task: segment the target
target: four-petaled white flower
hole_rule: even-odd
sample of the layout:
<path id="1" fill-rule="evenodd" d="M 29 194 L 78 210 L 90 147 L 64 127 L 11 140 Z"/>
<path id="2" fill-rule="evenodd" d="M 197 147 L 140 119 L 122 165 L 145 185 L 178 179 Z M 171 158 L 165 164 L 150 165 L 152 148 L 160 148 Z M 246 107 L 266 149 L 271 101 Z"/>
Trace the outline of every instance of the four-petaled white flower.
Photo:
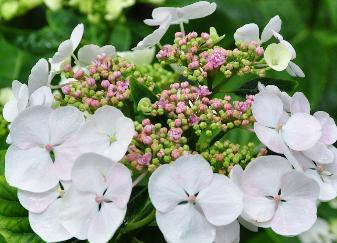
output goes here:
<path id="1" fill-rule="evenodd" d="M 287 48 L 283 45 L 279 43 L 280 44 L 276 44 L 274 43 L 269 45 L 268 45 L 264 53 L 264 58 L 268 66 L 273 69 L 277 71 L 281 71 L 285 70 L 288 66 L 291 59 L 291 54 Z"/>
<path id="2" fill-rule="evenodd" d="M 80 130 L 79 135 L 77 139 L 81 152 L 93 152 L 104 155 L 115 161 L 119 161 L 124 156 L 131 141 L 135 133 L 135 129 L 132 120 L 124 116 L 120 110 L 111 106 L 104 106 L 96 110 L 93 116 L 89 117 L 84 125 Z"/>
<path id="3" fill-rule="evenodd" d="M 8 122 L 12 122 L 18 115 L 21 112 L 30 106 L 40 105 L 44 105 L 51 106 L 54 100 L 51 90 L 48 86 L 49 84 L 49 71 L 48 62 L 44 59 L 40 59 L 33 67 L 29 76 L 28 81 L 28 86 L 16 80 L 12 81 L 12 87 L 13 97 L 5 104 L 3 112 L 3 116 Z"/>
<path id="4" fill-rule="evenodd" d="M 78 154 L 76 143 L 73 138 L 78 131 L 80 126 L 84 123 L 84 114 L 72 106 L 64 107 L 53 110 L 49 107 L 43 106 L 35 106 L 27 109 L 20 114 L 11 124 L 10 135 L 12 139 L 12 144 L 7 151 L 5 161 L 5 175 L 9 184 L 22 190 L 38 193 L 47 191 L 57 186 L 60 180 L 71 180 L 71 168 Z"/>
<path id="5" fill-rule="evenodd" d="M 231 232 L 226 232 L 226 227 L 220 227 L 227 225 L 229 229 L 237 227 L 235 220 L 240 214 L 242 210 L 242 194 L 237 186 L 229 180 L 226 176 L 218 174 L 213 174 L 211 167 L 207 161 L 200 155 L 186 155 L 181 157 L 171 164 L 162 165 L 151 175 L 148 186 L 150 198 L 156 209 L 156 220 L 159 227 L 167 241 L 176 243 L 181 242 L 213 242 L 216 238 L 220 239 Z M 215 234 L 218 229 L 218 235 Z M 229 226 L 232 222 L 234 224 Z"/>
<path id="6" fill-rule="evenodd" d="M 72 170 L 72 185 L 62 199 L 63 208 L 60 212 L 62 225 L 66 228 L 67 231 L 77 238 L 82 240 L 87 239 L 91 242 L 100 243 L 108 242 L 124 219 L 127 207 L 127 203 L 131 194 L 132 186 L 131 174 L 128 168 L 121 164 L 113 161 L 106 157 L 93 153 L 86 153 L 78 157 Z"/>
<path id="7" fill-rule="evenodd" d="M 279 43 L 285 46 L 291 54 L 291 60 L 294 60 L 296 57 L 296 52 L 294 48 L 288 41 L 284 40 L 282 35 L 277 32 L 273 31 L 273 34 L 275 38 L 279 41 Z M 290 61 L 286 69 L 286 70 L 291 76 L 304 78 L 305 76 L 304 72 L 301 69 L 298 65 L 291 61 Z"/>
<path id="8" fill-rule="evenodd" d="M 249 222 L 254 222 L 257 226 L 267 228 L 271 227 L 277 234 L 288 236 L 293 236 L 304 232 L 311 228 L 315 222 L 317 217 L 316 201 L 319 194 L 319 187 L 315 180 L 311 179 L 301 172 L 295 171 L 287 159 L 279 156 L 264 156 L 256 159 L 250 162 L 242 174 L 241 183 L 244 196 L 244 207 L 242 216 L 246 216 Z"/>
<path id="9" fill-rule="evenodd" d="M 91 62 L 99 55 L 104 55 L 113 57 L 116 55 L 116 51 L 114 46 L 110 45 L 105 45 L 107 46 L 100 47 L 96 45 L 90 44 L 91 45 L 86 45 L 79 49 L 78 54 L 78 59 L 81 65 L 83 66 L 87 66 L 93 63 Z"/>
<path id="10" fill-rule="evenodd" d="M 263 31 L 262 30 L 261 39 L 259 36 L 259 26 L 254 23 L 247 24 L 243 26 L 236 30 L 235 34 L 234 32 L 234 37 L 235 41 L 250 42 L 255 41 L 253 42 L 262 43 L 267 42 L 273 35 L 273 31 L 277 33 L 280 31 L 282 22 L 279 16 L 277 15 L 270 19 L 270 20 L 265 27 Z"/>
<path id="11" fill-rule="evenodd" d="M 313 147 L 319 140 L 322 134 L 322 127 L 319 121 L 314 117 L 306 113 L 297 113 L 289 115 L 285 112 L 283 103 L 278 94 L 270 92 L 261 92 L 255 96 L 253 105 L 252 106 L 252 111 L 256 121 L 254 124 L 254 130 L 259 140 L 271 150 L 275 152 L 289 156 L 289 148 L 296 151 L 304 151 Z M 297 169 L 298 165 L 291 158 L 290 160 Z"/>
<path id="12" fill-rule="evenodd" d="M 72 57 L 74 52 L 80 43 L 81 40 L 83 35 L 84 30 L 84 26 L 83 24 L 79 24 L 72 31 L 70 39 L 64 41 L 59 45 L 58 50 L 54 55 L 51 60 L 51 63 L 56 64 L 60 64 L 65 61 Z"/>
<path id="13" fill-rule="evenodd" d="M 63 209 L 62 201 L 64 196 L 67 192 L 71 184 L 72 183 L 63 181 L 56 186 L 50 190 L 42 193 L 34 193 L 26 191 L 20 190 L 18 192 L 18 197 L 21 204 L 24 207 L 29 211 L 29 221 L 30 225 L 35 233 L 39 235 L 44 241 L 49 242 L 58 242 L 67 240 L 73 237 L 62 225 L 60 218 L 60 213 Z"/>

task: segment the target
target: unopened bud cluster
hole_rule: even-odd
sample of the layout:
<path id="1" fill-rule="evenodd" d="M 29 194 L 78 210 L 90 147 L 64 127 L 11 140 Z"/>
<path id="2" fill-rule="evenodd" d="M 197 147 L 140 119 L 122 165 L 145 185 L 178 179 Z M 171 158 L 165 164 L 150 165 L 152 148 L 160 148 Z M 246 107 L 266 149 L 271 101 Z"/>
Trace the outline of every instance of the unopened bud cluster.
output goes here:
<path id="1" fill-rule="evenodd" d="M 183 130 L 187 130 L 192 126 L 197 136 L 199 136 L 203 130 L 208 137 L 213 137 L 213 130 L 219 130 L 225 132 L 235 127 L 247 127 L 253 123 L 254 121 L 251 110 L 251 106 L 254 98 L 252 95 L 247 96 L 245 101 L 231 101 L 231 96 L 226 96 L 222 99 L 210 98 L 211 93 L 206 86 L 195 87 L 186 82 L 171 84 L 170 89 L 164 90 L 159 94 L 159 100 L 153 104 L 146 98 L 141 100 L 138 105 L 138 110 L 139 110 L 148 115 L 155 116 L 167 115 L 168 118 L 167 123 L 170 128 L 178 128 Z"/>
<path id="2" fill-rule="evenodd" d="M 176 64 L 183 68 L 183 75 L 190 80 L 205 83 L 211 72 L 216 71 L 221 71 L 227 79 L 235 74 L 242 75 L 251 73 L 260 76 L 265 76 L 266 68 L 258 64 L 263 63 L 263 58 L 264 50 L 257 42 L 245 43 L 236 43 L 237 48 L 233 50 L 228 50 L 218 46 L 216 46 L 213 40 L 208 33 L 202 33 L 200 37 L 196 32 L 192 32 L 184 36 L 181 32 L 177 32 L 175 35 L 174 45 L 164 45 L 156 56 L 162 65 L 169 64 Z"/>
<path id="3" fill-rule="evenodd" d="M 208 147 L 206 151 L 201 153 L 204 158 L 211 163 L 214 172 L 228 175 L 233 167 L 238 164 L 243 168 L 252 160 L 259 156 L 267 155 L 267 151 L 264 147 L 258 151 L 254 143 L 250 143 L 247 145 L 241 146 L 238 144 L 233 144 L 228 140 L 223 141 L 217 141 L 210 147 Z"/>
<path id="4" fill-rule="evenodd" d="M 187 138 L 183 136 L 183 132 L 182 129 L 173 128 L 169 129 L 163 126 L 159 123 L 154 124 L 148 119 L 144 119 L 141 123 L 135 122 L 136 133 L 129 147 L 127 155 L 123 159 L 124 163 L 130 164 L 137 170 L 141 170 L 146 169 L 153 172 L 159 165 L 172 162 L 182 155 L 190 152 L 187 143 Z"/>

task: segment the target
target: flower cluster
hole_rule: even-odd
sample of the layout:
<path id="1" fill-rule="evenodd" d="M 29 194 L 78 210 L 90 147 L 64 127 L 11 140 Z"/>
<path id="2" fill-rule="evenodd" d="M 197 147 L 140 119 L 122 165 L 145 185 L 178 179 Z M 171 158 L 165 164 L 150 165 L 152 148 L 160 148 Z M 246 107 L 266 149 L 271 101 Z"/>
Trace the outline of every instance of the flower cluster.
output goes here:
<path id="1" fill-rule="evenodd" d="M 240 224 L 255 232 L 258 227 L 270 228 L 279 235 L 294 236 L 301 234 L 314 226 L 317 219 L 317 202 L 334 200 L 337 195 L 337 150 L 333 145 L 337 139 L 337 126 L 329 114 L 319 111 L 311 115 L 309 102 L 303 94 L 297 91 L 292 97 L 272 85 L 258 84 L 259 91 L 255 96 L 247 92 L 244 100 L 219 92 L 214 87 L 213 73 L 228 76 L 250 73 L 264 75 L 265 70 L 287 71 L 294 76 L 305 76 L 298 66 L 292 62 L 296 54 L 291 45 L 280 36 L 281 21 L 278 15 L 271 19 L 260 36 L 256 24 L 246 25 L 238 29 L 234 35 L 238 49 L 230 51 L 218 45 L 221 38 L 212 27 L 209 34 L 185 33 L 184 24 L 190 20 L 207 16 L 215 11 L 217 4 L 201 1 L 181 8 L 160 8 L 153 10 L 152 19 L 145 20 L 146 24 L 160 27 L 138 44 L 134 51 L 119 53 L 110 45 L 102 47 L 87 45 L 75 52 L 81 41 L 84 29 L 82 24 L 75 27 L 69 39 L 63 41 L 52 58 L 39 60 L 32 69 L 27 85 L 15 80 L 12 84 L 13 97 L 4 105 L 3 116 L 9 123 L 10 132 L 7 141 L 10 145 L 5 157 L 5 174 L 7 182 L 18 190 L 19 201 L 29 212 L 29 222 L 34 232 L 47 242 L 57 242 L 74 238 L 96 242 L 119 241 L 128 230 L 144 226 L 155 221 L 168 242 L 178 243 L 189 242 L 221 243 L 226 242 L 238 242 L 240 238 Z M 180 24 L 181 31 L 176 34 L 174 45 L 165 45 L 156 56 L 165 64 L 173 64 L 172 69 L 184 67 L 182 79 L 159 64 L 150 65 L 154 52 L 152 46 L 158 43 L 171 24 Z M 247 131 L 256 136 L 261 143 L 236 144 L 226 132 L 234 129 Z M 130 202 L 145 206 L 130 217 L 125 217 Z M 134 186 L 145 187 L 141 182 L 149 174 L 147 186 L 129 200 Z M 277 37 L 278 43 L 260 47 L 273 36 Z M 144 190 L 149 194 L 146 203 L 136 201 L 143 200 Z M 268 151 L 264 146 L 278 155 L 267 155 Z M 201 85 L 207 79 L 207 86 Z"/>
<path id="2" fill-rule="evenodd" d="M 233 50 L 227 50 L 216 45 L 216 40 L 210 33 L 202 33 L 200 38 L 196 32 L 192 32 L 185 35 L 179 31 L 175 35 L 174 45 L 164 45 L 156 56 L 162 64 L 175 64 L 182 69 L 182 74 L 190 80 L 197 81 L 204 84 L 209 76 L 216 71 L 220 71 L 228 78 L 236 74 L 241 75 L 252 73 L 261 76 L 265 76 L 265 68 L 257 66 L 263 59 L 264 50 L 257 42 L 243 43 L 237 43 L 237 48 Z"/>

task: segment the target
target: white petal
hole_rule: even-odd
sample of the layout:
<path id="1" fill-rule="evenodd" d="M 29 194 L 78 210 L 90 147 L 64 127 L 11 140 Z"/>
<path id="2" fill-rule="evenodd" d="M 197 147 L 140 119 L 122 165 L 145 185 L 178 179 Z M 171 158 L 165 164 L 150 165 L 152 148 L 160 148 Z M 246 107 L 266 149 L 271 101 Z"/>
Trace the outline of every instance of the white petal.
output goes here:
<path id="1" fill-rule="evenodd" d="M 72 44 L 73 51 L 77 48 L 80 43 L 81 40 L 83 35 L 84 29 L 84 25 L 82 24 L 78 24 L 73 30 L 71 34 L 70 40 Z"/>
<path id="2" fill-rule="evenodd" d="M 26 84 L 23 84 L 19 81 L 18 80 L 14 80 L 12 83 L 12 90 L 14 97 L 18 99 L 19 97 L 19 93 L 22 86 Z"/>
<path id="3" fill-rule="evenodd" d="M 213 177 L 213 173 L 211 167 L 207 161 L 200 155 L 185 155 L 178 158 L 172 165 L 172 175 L 175 179 L 176 183 L 180 185 L 189 195 L 194 195 L 209 186 L 212 181 Z"/>
<path id="4" fill-rule="evenodd" d="M 173 22 L 174 20 L 175 22 L 178 18 L 178 13 L 177 15 L 178 8 L 170 7 L 157 7 L 159 8 L 155 8 L 152 13 L 152 18 L 154 19 L 148 19 L 144 20 L 144 23 L 151 26 L 158 26 L 162 24 L 170 18 L 174 18 Z"/>
<path id="5" fill-rule="evenodd" d="M 116 50 L 114 46 L 110 45 L 106 45 L 102 47 L 101 46 L 100 52 L 101 50 L 101 54 L 104 54 L 108 56 L 112 57 L 116 56 Z"/>
<path id="6" fill-rule="evenodd" d="M 81 64 L 81 65 L 86 66 L 91 64 L 94 59 L 96 59 L 98 55 L 104 54 L 108 56 L 113 56 L 116 54 L 115 49 L 114 47 L 110 45 L 104 46 L 101 49 L 100 47 L 96 45 L 90 44 L 91 45 L 86 45 L 79 49 L 78 54 L 78 58 Z"/>
<path id="7" fill-rule="evenodd" d="M 118 228 L 122 223 L 124 219 L 126 212 L 126 208 L 122 209 L 118 207 L 116 207 L 114 203 L 103 203 L 101 209 L 94 217 L 91 222 L 88 232 L 88 242 L 103 243 L 108 242 L 112 237 Z"/>
<path id="8" fill-rule="evenodd" d="M 51 112 L 49 120 L 50 136 L 50 143 L 54 145 L 58 144 L 62 144 L 62 143 L 76 134 L 81 127 L 84 123 L 85 119 L 84 118 L 84 114 L 76 108 L 71 106 L 67 106 L 65 107 L 61 107 Z"/>
<path id="9" fill-rule="evenodd" d="M 215 243 L 239 243 L 240 239 L 240 226 L 237 220 L 235 220 L 235 221 L 228 225 L 217 227 L 216 228 L 216 234 Z"/>
<path id="10" fill-rule="evenodd" d="M 316 212 L 317 212 L 315 203 L 310 200 L 299 199 L 289 201 L 280 203 L 271 224 L 272 229 L 278 234 L 286 236 L 294 236 L 306 231 L 312 227 L 315 222 L 317 218 Z"/>
<path id="11" fill-rule="evenodd" d="M 16 99 L 15 99 L 8 101 L 5 105 L 3 109 L 3 116 L 6 121 L 11 122 L 16 118 L 19 113 L 18 108 L 18 103 Z"/>
<path id="12" fill-rule="evenodd" d="M 265 145 L 271 150 L 276 153 L 280 153 L 281 154 L 283 153 L 282 142 L 282 138 L 281 136 L 275 129 L 263 126 L 257 122 L 255 123 L 254 124 L 254 131 L 261 142 Z"/>
<path id="13" fill-rule="evenodd" d="M 316 162 L 322 164 L 327 164 L 332 163 L 335 157 L 334 153 L 328 147 L 328 146 L 320 142 L 314 145 L 314 146 L 307 150 L 303 151 L 303 154 L 307 157 Z"/>
<path id="14" fill-rule="evenodd" d="M 152 203 L 156 209 L 162 212 L 167 212 L 172 209 L 182 201 L 186 201 L 187 197 L 182 187 L 179 186 L 172 175 L 172 166 L 167 164 L 162 165 L 153 172 L 149 180 L 148 187 L 149 195 Z"/>
<path id="15" fill-rule="evenodd" d="M 34 193 L 27 191 L 22 190 L 18 190 L 18 198 L 22 206 L 32 213 L 40 213 L 46 210 L 48 206 L 52 203 L 58 198 L 59 194 L 58 190 L 59 186 L 56 186 L 50 190 L 42 193 Z"/>
<path id="16" fill-rule="evenodd" d="M 290 61 L 286 69 L 286 70 L 291 76 L 296 77 L 304 78 L 305 76 L 305 75 L 301 68 L 296 64 Z"/>
<path id="17" fill-rule="evenodd" d="M 280 120 L 283 113 L 283 104 L 280 98 L 276 95 L 272 93 L 267 92 L 263 92 L 258 94 L 254 96 L 254 102 L 252 106 L 252 111 L 255 118 L 257 122 L 264 126 L 271 127 L 275 128 L 279 123 Z"/>
<path id="18" fill-rule="evenodd" d="M 49 154 L 44 148 L 33 148 L 25 150 L 21 150 L 13 145 L 11 145 L 6 154 L 5 163 L 5 172 L 6 178 L 9 184 L 20 189 L 38 193 L 47 191 L 51 189 L 57 185 L 59 181 L 58 177 L 54 168 L 54 166 Z"/>
<path id="19" fill-rule="evenodd" d="M 88 231 L 92 221 L 95 216 L 98 212 L 98 205 L 95 200 L 95 194 L 92 194 L 78 191 L 73 187 L 71 187 L 62 199 L 63 201 L 63 209 L 59 212 L 62 224 L 69 233 L 78 239 L 83 240 L 88 238 Z"/>
<path id="20" fill-rule="evenodd" d="M 242 167 L 238 164 L 234 166 L 231 170 L 229 175 L 230 179 L 233 183 L 239 187 L 241 187 L 242 181 L 242 177 L 243 171 Z"/>
<path id="21" fill-rule="evenodd" d="M 334 120 L 330 116 L 329 114 L 323 111 L 317 111 L 319 112 L 315 112 L 313 116 L 317 119 L 318 119 L 322 126 L 322 135 L 320 139 L 320 141 L 324 143 L 325 144 L 330 145 L 335 143 L 337 139 L 337 128 Z"/>
<path id="22" fill-rule="evenodd" d="M 230 223 L 234 221 L 241 213 L 243 209 L 243 197 L 242 193 L 238 187 L 232 182 L 226 176 L 218 174 L 214 174 L 213 179 L 210 185 L 204 189 L 200 191 L 197 197 L 197 202 L 202 209 L 205 216 L 210 223 L 217 226 L 225 225 Z"/>
<path id="23" fill-rule="evenodd" d="M 117 52 L 117 55 L 126 59 L 136 65 L 138 65 L 151 64 L 155 55 L 155 49 L 154 47 L 152 48 L 141 50 L 128 51 L 122 52 Z"/>
<path id="24" fill-rule="evenodd" d="M 280 44 L 271 43 L 273 44 L 268 45 L 264 53 L 264 58 L 268 66 L 277 71 L 281 71 L 285 70 L 288 66 L 290 62 L 291 58 L 291 53 L 285 45 L 278 43 Z"/>
<path id="25" fill-rule="evenodd" d="M 144 38 L 144 39 L 136 45 L 138 46 L 132 49 L 133 50 L 140 50 L 150 48 L 154 46 L 159 43 L 162 38 L 165 34 L 169 26 L 169 20 L 171 19 L 168 19 L 158 28 L 152 33 Z"/>
<path id="26" fill-rule="evenodd" d="M 319 187 L 315 180 L 312 179 L 306 176 L 304 173 L 296 171 L 292 171 L 287 173 L 281 178 L 281 192 L 282 198 L 286 200 L 287 202 L 292 200 L 303 199 L 310 200 L 314 202 L 318 199 L 319 191 Z"/>
<path id="27" fill-rule="evenodd" d="M 54 97 L 52 93 L 50 88 L 46 86 L 43 86 L 39 88 L 32 93 L 29 99 L 29 104 L 30 106 L 45 105 L 50 106 L 52 105 L 54 101 Z"/>
<path id="28" fill-rule="evenodd" d="M 127 167 L 122 164 L 118 163 L 114 163 L 109 169 L 109 171 L 106 171 L 107 189 L 106 194 L 105 192 L 105 197 L 111 200 L 114 204 L 120 208 L 125 208 L 129 200 L 131 194 L 132 186 L 132 180 L 130 171 Z"/>
<path id="29" fill-rule="evenodd" d="M 21 112 L 25 109 L 26 109 L 28 105 L 29 93 L 28 88 L 26 84 L 23 84 L 20 88 L 18 95 L 17 102 L 18 111 Z"/>
<path id="30" fill-rule="evenodd" d="M 259 35 L 259 28 L 256 24 L 252 23 L 251 23 L 243 26 L 236 30 L 235 34 L 234 32 L 234 37 L 235 41 L 249 42 L 252 41 L 260 42 Z"/>
<path id="31" fill-rule="evenodd" d="M 277 15 L 270 19 L 270 20 L 266 26 L 265 27 L 261 35 L 261 41 L 264 42 L 268 41 L 273 35 L 273 31 L 278 32 L 280 31 L 282 22 L 279 16 Z"/>
<path id="32" fill-rule="evenodd" d="M 109 158 L 93 153 L 86 153 L 79 156 L 76 160 L 72 170 L 72 180 L 77 189 L 82 191 L 89 192 L 96 194 L 103 194 L 107 187 L 107 175 L 113 166 L 115 162 L 111 161 Z"/>
<path id="33" fill-rule="evenodd" d="M 88 120 L 82 128 L 79 133 L 79 143 L 83 152 L 95 152 L 106 156 L 110 158 L 115 161 L 119 161 L 125 154 L 130 143 L 135 133 L 133 121 L 129 118 L 125 117 L 121 111 L 111 106 L 103 106 L 97 110 L 90 120 Z M 110 142 L 110 137 L 114 136 L 116 141 Z"/>
<path id="34" fill-rule="evenodd" d="M 45 145 L 49 143 L 49 131 L 48 122 L 49 116 L 52 110 L 48 107 L 44 106 L 34 106 L 24 111 L 15 119 L 11 125 L 11 129 L 10 132 L 12 139 L 13 144 L 23 149 L 28 148 L 35 146 Z"/>
<path id="35" fill-rule="evenodd" d="M 303 113 L 310 114 L 310 104 L 308 100 L 305 95 L 301 92 L 297 92 L 292 96 L 290 106 L 290 110 L 292 114 L 299 113 Z"/>
<path id="36" fill-rule="evenodd" d="M 247 195 L 244 196 L 244 209 L 243 214 L 247 215 L 253 222 L 260 223 L 266 222 L 270 220 L 271 220 L 275 213 L 276 207 L 276 202 L 272 200 L 265 197 L 267 196 L 251 196 L 247 194 Z"/>
<path id="37" fill-rule="evenodd" d="M 250 218 L 249 221 L 246 217 L 242 217 L 242 215 L 238 217 L 238 221 L 240 224 L 241 225 L 247 229 L 253 232 L 258 232 L 258 225 L 257 227 L 255 222 L 255 225 Z"/>
<path id="38" fill-rule="evenodd" d="M 318 120 L 314 117 L 308 114 L 302 113 L 297 113 L 292 115 L 282 129 L 282 135 L 284 140 L 289 147 L 294 150 L 299 151 L 303 151 L 308 149 L 312 147 L 317 143 L 320 138 L 322 133 L 321 130 L 321 126 Z"/>
<path id="39" fill-rule="evenodd" d="M 272 31 L 274 36 L 280 43 L 283 39 L 283 36 L 277 32 L 273 30 Z"/>
<path id="40" fill-rule="evenodd" d="M 58 50 L 54 55 L 52 59 L 52 63 L 58 63 L 62 62 L 71 56 L 73 52 L 73 45 L 71 41 L 72 40 L 66 40 L 59 45 Z"/>
<path id="41" fill-rule="evenodd" d="M 31 95 L 34 91 L 43 86 L 48 86 L 49 82 L 48 83 L 49 68 L 48 63 L 46 59 L 42 58 L 36 63 L 32 69 L 28 79 L 28 84 L 29 92 Z"/>
<path id="42" fill-rule="evenodd" d="M 29 219 L 30 225 L 35 233 L 37 233 L 44 241 L 49 242 L 58 242 L 67 240 L 73 237 L 61 224 L 59 216 L 60 213 L 63 209 L 62 199 L 58 199 L 53 203 L 51 204 L 45 212 L 38 214 L 30 212 L 29 215 Z"/>
<path id="43" fill-rule="evenodd" d="M 264 197 L 277 195 L 280 188 L 280 181 L 282 176 L 286 173 L 292 170 L 292 168 L 288 160 L 280 156 L 269 155 L 271 156 L 265 156 L 259 157 L 254 160 L 250 162 L 243 173 L 242 182 L 242 186 L 245 192 L 253 196 L 260 196 Z"/>
<path id="44" fill-rule="evenodd" d="M 181 11 L 182 12 L 184 17 L 183 18 L 187 20 L 202 18 L 211 15 L 216 9 L 216 2 L 210 3 L 206 1 L 200 1 L 183 7 L 178 11 Z"/>
<path id="45" fill-rule="evenodd" d="M 215 227 L 209 224 L 205 218 L 195 209 L 193 205 L 186 203 L 188 204 L 178 205 L 172 210 L 166 213 L 156 212 L 156 220 L 159 227 L 165 238 L 168 242 L 181 243 L 209 242 L 212 242 L 215 238 Z"/>
<path id="46" fill-rule="evenodd" d="M 291 60 L 295 59 L 296 57 L 296 52 L 292 45 L 287 41 L 285 40 L 281 40 L 280 43 L 281 44 L 285 46 L 291 54 Z"/>

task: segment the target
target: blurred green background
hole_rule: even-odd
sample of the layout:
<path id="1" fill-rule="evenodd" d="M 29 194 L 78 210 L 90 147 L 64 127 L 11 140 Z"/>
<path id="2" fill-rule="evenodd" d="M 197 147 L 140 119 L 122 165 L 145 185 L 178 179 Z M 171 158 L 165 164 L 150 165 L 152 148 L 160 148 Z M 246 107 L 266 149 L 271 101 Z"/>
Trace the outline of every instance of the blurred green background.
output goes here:
<path id="1" fill-rule="evenodd" d="M 182 6 L 195 2 L 191 0 L 26 0 L 0 0 L 0 88 L 8 87 L 15 78 L 25 83 L 31 68 L 39 58 L 43 57 L 47 58 L 52 56 L 61 41 L 68 39 L 73 27 L 81 22 L 85 24 L 85 33 L 81 44 L 114 45 L 118 51 L 128 50 L 133 47 L 145 36 L 154 29 L 143 24 L 142 20 L 151 16 L 152 9 L 158 6 Z M 271 17 L 278 14 L 283 21 L 281 33 L 287 40 L 293 44 L 297 52 L 297 57 L 295 61 L 305 72 L 306 78 L 298 80 L 300 85 L 296 89 L 305 93 L 311 102 L 313 111 L 320 109 L 327 111 L 337 120 L 337 0 L 216 0 L 218 7 L 214 14 L 206 18 L 192 21 L 184 28 L 188 31 L 208 31 L 210 26 L 215 26 L 219 34 L 227 34 L 223 44 L 226 49 L 234 47 L 233 35 L 236 29 L 244 24 L 252 22 L 257 23 L 262 30 Z M 242 242 L 295 242 L 299 240 L 280 237 L 267 230 L 257 234 L 243 233 Z M 149 227 L 137 234 L 137 238 L 145 242 L 161 242 L 162 237 L 155 227 Z M 337 219 L 337 212 L 323 204 L 320 209 L 319 214 L 326 219 Z M 173 26 L 160 43 L 172 43 L 173 33 L 178 30 L 178 26 Z M 274 74 L 276 78 L 290 79 L 286 72 Z"/>

